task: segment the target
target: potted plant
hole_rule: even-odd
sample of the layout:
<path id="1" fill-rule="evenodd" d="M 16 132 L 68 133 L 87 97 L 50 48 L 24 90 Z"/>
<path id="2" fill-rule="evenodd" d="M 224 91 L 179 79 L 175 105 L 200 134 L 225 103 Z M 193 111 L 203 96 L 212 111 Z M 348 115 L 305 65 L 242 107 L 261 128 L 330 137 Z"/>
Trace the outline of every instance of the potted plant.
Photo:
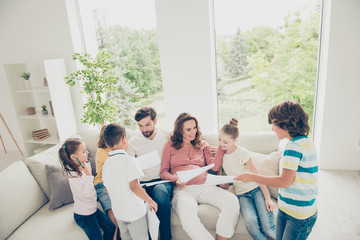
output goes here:
<path id="1" fill-rule="evenodd" d="M 29 81 L 30 77 L 30 72 L 24 72 L 19 76 L 21 77 L 25 80 L 24 85 L 25 85 L 25 89 L 27 89 L 27 90 L 31 89 L 31 86 Z"/>
<path id="2" fill-rule="evenodd" d="M 94 126 L 98 124 L 103 125 L 107 122 L 112 122 L 116 121 L 118 112 L 118 107 L 108 96 L 110 92 L 115 92 L 116 80 L 112 70 L 113 68 L 110 61 L 111 55 L 105 51 L 101 51 L 94 57 L 88 54 L 83 54 L 75 53 L 73 56 L 73 60 L 78 60 L 85 68 L 76 71 L 64 79 L 69 86 L 74 86 L 77 80 L 82 82 L 82 93 L 85 93 L 87 97 L 87 101 L 83 107 L 85 111 L 81 120 L 84 123 L 88 123 Z"/>
<path id="3" fill-rule="evenodd" d="M 44 115 L 48 115 L 47 106 L 45 105 L 43 105 L 41 106 L 42 110 L 42 114 Z"/>

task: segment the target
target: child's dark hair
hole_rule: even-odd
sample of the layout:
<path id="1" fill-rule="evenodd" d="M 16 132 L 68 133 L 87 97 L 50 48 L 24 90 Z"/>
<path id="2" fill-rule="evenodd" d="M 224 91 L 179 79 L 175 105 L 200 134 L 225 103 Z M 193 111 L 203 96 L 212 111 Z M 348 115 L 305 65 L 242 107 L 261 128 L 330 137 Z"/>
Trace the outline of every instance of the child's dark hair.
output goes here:
<path id="1" fill-rule="evenodd" d="M 75 175 L 71 174 L 74 172 L 79 175 L 81 176 L 82 174 L 80 170 L 79 172 L 77 165 L 74 164 L 73 160 L 71 160 L 70 156 L 76 152 L 80 144 L 84 143 L 81 139 L 77 138 L 68 138 L 64 143 L 59 150 L 58 153 L 61 165 L 63 166 L 63 170 L 66 172 L 69 177 L 74 177 Z"/>
<path id="2" fill-rule="evenodd" d="M 138 122 L 143 119 L 147 117 L 148 116 L 150 116 L 152 121 L 154 121 L 156 119 L 157 113 L 154 108 L 150 107 L 142 107 L 136 112 L 135 117 L 136 122 Z"/>
<path id="3" fill-rule="evenodd" d="M 299 136 L 308 136 L 310 128 L 308 124 L 308 120 L 309 116 L 304 110 L 302 106 L 296 101 L 292 100 L 293 101 L 285 101 L 272 107 L 268 114 L 268 120 L 269 124 L 274 124 L 284 130 L 288 131 L 289 135 L 293 138 Z"/>
<path id="4" fill-rule="evenodd" d="M 122 138 L 126 136 L 126 132 L 125 128 L 120 125 L 116 123 L 112 123 L 112 124 L 107 125 L 105 129 L 104 130 L 104 138 L 107 145 L 111 148 L 118 144 Z"/>
<path id="5" fill-rule="evenodd" d="M 237 126 L 238 124 L 238 120 L 234 118 L 232 118 L 229 122 L 229 123 L 224 125 L 221 129 L 220 131 L 226 134 L 227 135 L 229 135 L 233 138 L 231 139 L 236 139 L 239 135 L 239 130 Z"/>
<path id="6" fill-rule="evenodd" d="M 100 133 L 98 142 L 97 146 L 98 144 L 98 148 L 100 148 L 104 149 L 108 148 L 108 147 L 104 138 L 104 131 L 107 125 L 103 125 L 100 131 Z"/>

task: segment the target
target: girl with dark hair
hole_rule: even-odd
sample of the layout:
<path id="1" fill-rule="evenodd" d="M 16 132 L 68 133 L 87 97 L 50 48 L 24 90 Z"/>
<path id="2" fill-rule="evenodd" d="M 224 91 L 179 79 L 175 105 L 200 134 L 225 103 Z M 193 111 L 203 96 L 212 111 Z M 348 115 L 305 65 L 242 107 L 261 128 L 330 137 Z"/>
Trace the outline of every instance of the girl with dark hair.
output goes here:
<path id="1" fill-rule="evenodd" d="M 258 184 L 254 182 L 248 183 L 238 182 L 234 182 L 236 196 L 237 196 L 240 206 L 240 211 L 244 219 L 248 231 L 254 240 L 265 240 L 269 237 L 275 240 L 276 231 L 273 214 L 274 204 L 271 199 L 269 192 L 266 186 L 262 184 Z M 247 150 L 237 145 L 239 135 L 238 122 L 235 118 L 231 119 L 229 124 L 225 124 L 219 132 L 219 145 L 216 156 L 216 159 L 222 163 L 222 167 L 218 173 L 220 176 L 223 168 L 227 176 L 236 176 L 245 172 L 250 172 L 259 173 L 247 151 Z M 228 189 L 228 184 L 223 184 L 219 186 Z"/>
<path id="2" fill-rule="evenodd" d="M 97 197 L 93 182 L 94 178 L 91 173 L 91 168 L 87 163 L 88 152 L 85 144 L 82 140 L 75 138 L 69 138 L 65 142 L 59 150 L 59 158 L 64 170 L 69 178 L 69 182 L 74 200 L 74 218 L 76 223 L 83 229 L 90 240 L 106 239 L 110 240 L 114 238 L 115 226 L 111 220 L 100 210 L 97 207 Z M 104 234 L 102 234 L 101 229 L 103 230 Z"/>
<path id="3" fill-rule="evenodd" d="M 280 176 L 269 177 L 251 173 L 243 173 L 234 179 L 246 182 L 256 182 L 276 187 L 279 187 L 278 200 L 279 211 L 277 219 L 276 230 L 276 239 L 281 239 L 302 240 L 307 238 L 312 230 L 317 218 L 318 170 L 318 163 L 316 150 L 314 144 L 307 136 L 309 132 L 308 115 L 297 101 L 285 101 L 271 108 L 268 114 L 269 123 L 273 125 L 272 129 L 277 135 L 280 140 L 286 138 L 290 140 L 287 144 L 282 159 L 282 170 Z"/>
<path id="4" fill-rule="evenodd" d="M 186 182 L 180 182 L 176 172 L 180 171 L 194 169 L 203 167 L 212 163 L 214 159 L 211 153 L 206 150 L 207 142 L 202 139 L 201 133 L 197 119 L 188 113 L 183 113 L 178 116 L 175 122 L 173 131 L 170 140 L 165 145 L 163 152 L 160 176 L 164 179 L 169 180 L 175 184 L 174 195 L 172 203 L 174 209 L 177 214 L 184 229 L 192 240 L 203 240 L 214 239 L 212 235 L 208 232 L 201 222 L 197 214 L 199 203 L 207 203 L 219 208 L 221 212 L 216 225 L 216 239 L 225 239 L 230 238 L 233 234 L 238 220 L 239 212 L 239 205 L 236 197 L 231 193 L 215 186 L 204 185 L 207 177 L 207 172 L 204 173 Z M 214 169 L 219 168 L 218 164 L 215 164 Z"/>

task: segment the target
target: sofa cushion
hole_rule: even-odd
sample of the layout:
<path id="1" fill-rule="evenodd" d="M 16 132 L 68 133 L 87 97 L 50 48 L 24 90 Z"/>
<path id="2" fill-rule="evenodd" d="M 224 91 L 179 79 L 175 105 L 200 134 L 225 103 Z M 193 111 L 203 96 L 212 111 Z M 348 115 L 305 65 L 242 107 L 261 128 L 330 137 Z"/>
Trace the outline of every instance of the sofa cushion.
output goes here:
<path id="1" fill-rule="evenodd" d="M 269 154 L 263 154 L 255 152 L 249 151 L 249 155 L 250 155 L 256 167 L 260 172 L 262 175 L 269 176 L 275 176 L 279 175 L 279 162 L 282 156 L 282 152 L 281 151 L 273 152 Z M 268 186 L 270 193 L 272 197 L 277 199 L 278 197 L 278 188 L 276 187 Z"/>
<path id="2" fill-rule="evenodd" d="M 60 165 L 45 165 L 46 169 L 47 175 L 50 191 L 50 196 L 49 209 L 52 210 L 74 201 L 72 193 L 70 187 L 68 177 L 63 173 L 62 168 Z"/>
<path id="3" fill-rule="evenodd" d="M 47 202 L 48 200 L 26 166 L 23 161 L 17 161 L 2 171 L 0 173 L 0 187 L 1 191 L 0 198 L 0 239 L 5 239 L 20 225 Z M 22 239 L 30 239 L 26 237 Z"/>
<path id="4" fill-rule="evenodd" d="M 72 240 L 87 239 L 85 232 L 78 226 L 74 220 L 73 215 L 73 204 L 64 205 L 63 207 L 53 210 L 49 210 L 49 204 L 47 204 L 40 209 L 29 219 L 20 226 L 8 239 L 11 240 L 49 240 L 47 239 L 56 240 Z"/>
<path id="5" fill-rule="evenodd" d="M 49 200 L 50 198 L 50 190 L 47 177 L 45 165 L 55 165 L 60 164 L 59 160 L 58 159 L 58 151 L 61 146 L 62 145 L 58 144 L 49 149 L 36 155 L 30 157 L 25 160 L 25 162 L 27 166 L 30 170 L 32 174 L 48 198 Z"/>
<path id="6" fill-rule="evenodd" d="M 25 163 L 30 170 L 32 174 L 46 195 L 49 200 L 51 195 L 47 177 L 45 165 L 59 165 L 60 163 L 58 156 L 58 151 L 62 145 L 64 141 L 63 141 L 45 151 L 30 157 L 25 160 Z M 81 136 L 75 134 L 69 137 L 76 138 L 81 138 Z"/>

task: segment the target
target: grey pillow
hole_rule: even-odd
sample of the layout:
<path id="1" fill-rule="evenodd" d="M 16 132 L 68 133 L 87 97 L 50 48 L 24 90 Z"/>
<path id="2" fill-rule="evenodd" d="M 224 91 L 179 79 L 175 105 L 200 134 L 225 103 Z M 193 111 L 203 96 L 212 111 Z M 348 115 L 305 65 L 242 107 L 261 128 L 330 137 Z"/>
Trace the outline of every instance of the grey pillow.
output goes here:
<path id="1" fill-rule="evenodd" d="M 49 210 L 52 210 L 60 207 L 66 204 L 71 203 L 73 202 L 73 198 L 69 183 L 68 177 L 67 176 L 63 174 L 62 169 L 60 165 L 46 165 L 46 172 L 49 186 L 50 190 L 50 197 Z"/>

